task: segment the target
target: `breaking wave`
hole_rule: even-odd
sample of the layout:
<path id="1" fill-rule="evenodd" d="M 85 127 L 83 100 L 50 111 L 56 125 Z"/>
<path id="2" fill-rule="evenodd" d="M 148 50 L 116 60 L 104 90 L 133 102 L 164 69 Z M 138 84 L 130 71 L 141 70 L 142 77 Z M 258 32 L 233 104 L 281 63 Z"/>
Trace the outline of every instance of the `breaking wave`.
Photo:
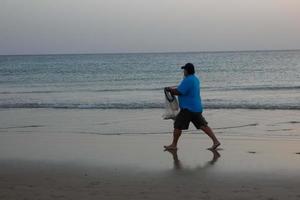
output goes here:
<path id="1" fill-rule="evenodd" d="M 37 103 L 13 103 L 11 104 L 8 103 L 4 104 L 0 104 L 0 108 L 4 109 L 7 108 L 38 108 L 61 109 L 163 109 L 165 104 L 161 103 L 104 103 L 95 104 L 75 103 Z M 205 109 L 255 109 L 278 110 L 300 110 L 300 105 L 292 104 L 260 104 L 254 105 L 256 104 L 231 104 L 219 103 L 213 104 L 215 103 L 211 103 L 204 106 Z"/>

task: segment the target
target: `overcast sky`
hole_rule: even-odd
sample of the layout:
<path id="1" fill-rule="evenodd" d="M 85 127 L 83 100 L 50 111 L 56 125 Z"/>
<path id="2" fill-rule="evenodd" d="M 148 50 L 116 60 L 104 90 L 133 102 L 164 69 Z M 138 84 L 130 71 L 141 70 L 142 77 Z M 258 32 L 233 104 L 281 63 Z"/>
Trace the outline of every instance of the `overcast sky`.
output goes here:
<path id="1" fill-rule="evenodd" d="M 194 51 L 256 50 L 277 49 L 300 49 L 300 0 L 0 0 L 0 54 L 30 54 L 75 53 L 103 53 L 126 52 L 171 52 Z"/>

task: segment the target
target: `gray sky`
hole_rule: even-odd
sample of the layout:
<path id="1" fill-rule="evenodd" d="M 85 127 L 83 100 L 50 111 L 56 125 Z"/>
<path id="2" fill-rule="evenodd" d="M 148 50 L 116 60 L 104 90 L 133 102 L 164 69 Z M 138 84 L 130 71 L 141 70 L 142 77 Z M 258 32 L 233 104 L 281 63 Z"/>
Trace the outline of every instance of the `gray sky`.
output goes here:
<path id="1" fill-rule="evenodd" d="M 0 54 L 36 54 L 59 53 L 103 53 L 126 52 L 207 51 L 242 50 L 289 49 L 300 49 L 300 0 L 294 0 L 0 0 Z"/>

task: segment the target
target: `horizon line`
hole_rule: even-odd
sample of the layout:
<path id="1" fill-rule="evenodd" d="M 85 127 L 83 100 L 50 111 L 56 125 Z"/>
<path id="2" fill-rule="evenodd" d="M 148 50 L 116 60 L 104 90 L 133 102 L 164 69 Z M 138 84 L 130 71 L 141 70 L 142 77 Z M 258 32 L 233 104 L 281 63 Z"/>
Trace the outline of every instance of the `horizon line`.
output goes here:
<path id="1" fill-rule="evenodd" d="M 300 51 L 300 49 L 266 49 L 264 50 L 227 50 L 207 51 L 152 51 L 146 52 L 140 51 L 142 52 L 107 52 L 99 53 L 101 52 L 95 53 L 51 53 L 31 54 L 0 54 L 0 56 L 38 56 L 57 55 L 99 55 L 103 54 L 101 55 L 126 54 L 167 54 L 186 53 L 227 53 L 246 52 L 263 52 L 282 51 Z"/>

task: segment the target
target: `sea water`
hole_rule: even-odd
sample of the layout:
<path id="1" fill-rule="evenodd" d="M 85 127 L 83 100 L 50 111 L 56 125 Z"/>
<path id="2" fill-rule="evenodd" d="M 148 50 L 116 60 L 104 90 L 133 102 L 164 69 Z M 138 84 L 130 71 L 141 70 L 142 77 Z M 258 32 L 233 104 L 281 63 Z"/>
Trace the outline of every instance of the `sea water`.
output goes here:
<path id="1" fill-rule="evenodd" d="M 0 108 L 42 108 L 65 109 L 148 109 L 164 107 L 164 97 L 163 88 L 167 86 L 175 86 L 179 84 L 183 77 L 181 66 L 188 62 L 194 63 L 196 70 L 196 74 L 201 78 L 201 95 L 205 109 L 258 109 L 281 110 L 300 110 L 300 51 L 251 51 L 247 52 L 210 52 L 188 53 L 160 53 L 104 54 L 44 55 L 0 55 Z"/>

